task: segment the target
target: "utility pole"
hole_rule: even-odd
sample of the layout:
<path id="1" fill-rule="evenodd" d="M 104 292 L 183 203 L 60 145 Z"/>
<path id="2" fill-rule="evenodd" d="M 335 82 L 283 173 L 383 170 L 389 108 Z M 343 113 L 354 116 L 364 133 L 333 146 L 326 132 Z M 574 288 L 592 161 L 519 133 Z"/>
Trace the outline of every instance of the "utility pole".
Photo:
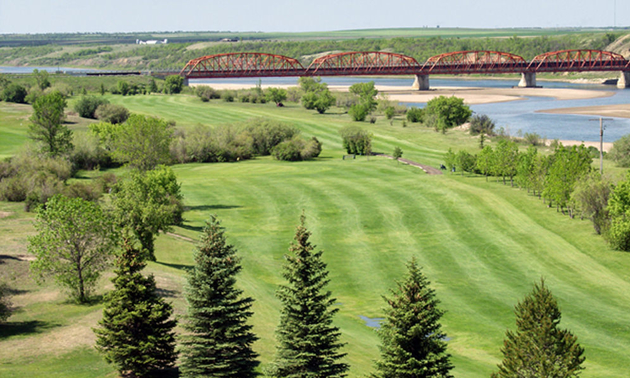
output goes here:
<path id="1" fill-rule="evenodd" d="M 589 121 L 599 121 L 600 125 L 600 174 L 603 175 L 603 132 L 605 128 L 604 127 L 603 122 L 604 120 L 608 120 L 612 121 L 614 119 L 610 118 L 605 118 L 601 117 L 598 119 L 589 119 Z"/>

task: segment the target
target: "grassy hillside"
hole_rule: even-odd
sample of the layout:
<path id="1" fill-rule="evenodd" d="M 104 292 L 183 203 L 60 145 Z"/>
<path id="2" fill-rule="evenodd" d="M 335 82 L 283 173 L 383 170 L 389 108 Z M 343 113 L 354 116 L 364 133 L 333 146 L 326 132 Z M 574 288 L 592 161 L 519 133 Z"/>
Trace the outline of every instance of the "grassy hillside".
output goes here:
<path id="1" fill-rule="evenodd" d="M 254 331 L 261 337 L 255 345 L 265 366 L 273 357 L 279 303 L 273 292 L 283 281 L 279 272 L 301 212 L 305 211 L 313 242 L 322 250 L 330 271 L 330 286 L 340 310 L 334 322 L 341 328 L 351 369 L 350 378 L 368 375 L 378 354 L 376 333 L 360 317 L 376 318 L 384 314 L 382 297 L 402 276 L 406 260 L 415 255 L 447 312 L 443 321 L 457 377 L 488 377 L 498 363 L 505 330 L 514 327 L 513 305 L 531 290 L 532 284 L 543 276 L 559 302 L 563 314 L 562 325 L 572 330 L 586 349 L 586 370 L 581 377 L 626 377 L 630 338 L 630 264 L 630 255 L 609 250 L 587 221 L 573 220 L 543 206 L 539 200 L 520 190 L 481 178 L 455 175 L 429 176 L 420 170 L 382 158 L 343 160 L 338 128 L 350 123 L 347 116 L 334 111 L 323 115 L 304 111 L 294 104 L 280 109 L 271 104 L 263 105 L 215 102 L 203 103 L 191 96 L 157 96 L 109 97 L 134 111 L 176 120 L 179 127 L 230 123 L 259 116 L 272 117 L 299 127 L 305 136 L 315 136 L 324 143 L 322 155 L 314 161 L 291 163 L 264 158 L 230 164 L 193 164 L 173 166 L 182 184 L 187 209 L 183 226 L 175 228 L 175 234 L 195 239 L 209 214 L 217 214 L 244 262 L 238 284 L 255 299 Z M 13 301 L 20 307 L 6 328 L 0 328 L 0 362 L 0 377 L 114 377 L 113 371 L 92 349 L 94 338 L 90 330 L 100 317 L 101 305 L 79 306 L 69 304 L 53 285 L 38 286 L 28 277 L 25 244 L 32 215 L 23 213 L 19 204 L 0 203 L 0 280 L 8 281 L 17 291 Z M 437 166 L 447 148 L 476 150 L 477 141 L 456 130 L 443 135 L 418 127 L 401 128 L 399 120 L 392 125 L 381 119 L 375 125 L 361 124 L 375 135 L 374 151 L 390 153 L 396 145 L 401 147 L 405 158 Z M 180 237 L 162 234 L 157 241 L 157 262 L 149 265 L 165 295 L 174 302 L 178 315 L 185 309 L 181 295 L 185 268 L 191 265 L 193 244 Z M 24 140 L 24 127 L 3 103 L 0 112 L 20 142 Z M 2 143 L 0 154 L 11 154 L 12 143 Z M 112 288 L 104 278 L 103 288 Z"/>
<path id="2" fill-rule="evenodd" d="M 232 52 L 260 52 L 284 55 L 298 59 L 308 66 L 314 55 L 335 51 L 390 51 L 408 55 L 422 62 L 434 55 L 449 52 L 467 50 L 489 50 L 510 52 L 530 59 L 539 54 L 566 49 L 602 49 L 628 32 L 591 29 L 468 29 L 419 28 L 415 29 L 377 29 L 307 33 L 240 33 L 228 37 L 240 39 L 238 42 L 219 42 L 226 34 L 191 33 L 191 40 L 174 38 L 167 45 L 141 45 L 119 42 L 105 42 L 101 40 L 90 44 L 76 45 L 66 45 L 53 38 L 48 44 L 39 45 L 27 44 L 20 47 L 0 47 L 0 65 L 19 66 L 74 66 L 79 67 L 157 70 L 162 69 L 181 69 L 189 60 L 207 55 Z M 169 39 L 168 34 L 152 36 L 157 39 Z"/>

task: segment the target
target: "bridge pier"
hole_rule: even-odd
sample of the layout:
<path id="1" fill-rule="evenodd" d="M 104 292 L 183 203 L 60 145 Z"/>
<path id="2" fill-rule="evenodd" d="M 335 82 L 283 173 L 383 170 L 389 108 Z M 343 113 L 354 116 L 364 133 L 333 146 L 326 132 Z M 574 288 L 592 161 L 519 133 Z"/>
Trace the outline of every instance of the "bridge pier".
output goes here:
<path id="1" fill-rule="evenodd" d="M 412 89 L 421 90 L 428 90 L 430 89 L 429 80 L 429 76 L 427 75 L 415 75 L 415 79 L 413 85 L 412 84 Z"/>
<path id="2" fill-rule="evenodd" d="M 621 89 L 629 88 L 630 86 L 630 71 L 621 71 L 621 73 L 617 83 L 617 87 Z"/>
<path id="3" fill-rule="evenodd" d="M 184 80 L 183 85 L 185 86 L 189 86 L 189 78 L 185 77 L 184 76 Z"/>
<path id="4" fill-rule="evenodd" d="M 522 72 L 522 77 L 518 85 L 518 87 L 529 88 L 536 87 L 536 74 L 533 72 Z"/>

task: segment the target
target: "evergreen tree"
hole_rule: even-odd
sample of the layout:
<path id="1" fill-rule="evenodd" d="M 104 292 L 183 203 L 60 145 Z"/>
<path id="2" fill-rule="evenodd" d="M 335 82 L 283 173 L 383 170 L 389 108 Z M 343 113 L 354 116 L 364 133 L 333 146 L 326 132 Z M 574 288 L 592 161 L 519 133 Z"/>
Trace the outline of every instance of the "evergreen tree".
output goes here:
<path id="1" fill-rule="evenodd" d="M 108 362 L 116 365 L 119 372 L 123 377 L 154 377 L 161 371 L 173 366 L 177 356 L 175 352 L 175 336 L 173 330 L 177 322 L 170 319 L 173 311 L 171 305 L 157 295 L 155 281 L 153 276 L 144 277 L 141 272 L 146 265 L 138 253 L 126 239 L 123 243 L 123 250 L 117 261 L 116 275 L 112 280 L 115 289 L 106 295 L 106 305 L 98 328 L 93 329 L 97 336 L 96 347 Z"/>
<path id="2" fill-rule="evenodd" d="M 540 284 L 535 284 L 533 292 L 515 307 L 517 331 L 513 332 L 508 329 L 502 350 L 505 359 L 498 366 L 500 372 L 493 374 L 493 378 L 564 378 L 577 377 L 583 368 L 581 365 L 584 361 L 584 349 L 578 344 L 577 339 L 570 331 L 558 328 L 561 316 L 556 300 L 545 284 L 543 279 Z"/>
<path id="3" fill-rule="evenodd" d="M 292 253 L 286 256 L 287 262 L 283 268 L 283 275 L 290 285 L 279 287 L 278 296 L 283 305 L 280 324 L 277 330 L 278 347 L 274 365 L 271 372 L 272 376 L 288 378 L 344 377 L 349 365 L 338 361 L 346 355 L 339 351 L 343 345 L 339 342 L 340 332 L 338 328 L 332 325 L 333 315 L 339 310 L 329 308 L 336 302 L 329 291 L 324 290 L 329 281 L 326 265 L 321 259 L 322 251 L 314 252 L 315 246 L 308 241 L 310 234 L 304 226 L 305 218 L 303 214 L 293 242 L 288 251 Z"/>
<path id="4" fill-rule="evenodd" d="M 376 376 L 383 378 L 453 377 L 449 372 L 453 367 L 449 360 L 451 356 L 446 353 L 447 344 L 439 322 L 444 312 L 438 309 L 439 300 L 435 298 L 435 293 L 429 286 L 429 282 L 422 273 L 414 258 L 407 264 L 408 274 L 404 281 L 398 283 L 396 290 L 391 290 L 392 298 L 384 297 L 389 306 L 386 311 L 386 318 L 379 331 L 379 336 L 382 342 L 381 351 L 381 360 L 376 363 L 377 372 Z"/>
<path id="5" fill-rule="evenodd" d="M 241 270 L 240 261 L 233 246 L 227 244 L 220 222 L 213 216 L 204 229 L 204 234 L 194 256 L 196 264 L 188 277 L 188 286 L 186 292 L 186 298 L 188 302 L 188 314 L 184 328 L 191 333 L 182 339 L 182 360 L 181 369 L 183 377 L 220 377 L 245 378 L 258 376 L 254 369 L 258 366 L 257 355 L 251 348 L 252 344 L 257 338 L 251 331 L 252 327 L 246 324 L 247 319 L 252 315 L 251 308 L 254 299 L 242 296 L 242 291 L 235 287 L 235 275 Z"/>

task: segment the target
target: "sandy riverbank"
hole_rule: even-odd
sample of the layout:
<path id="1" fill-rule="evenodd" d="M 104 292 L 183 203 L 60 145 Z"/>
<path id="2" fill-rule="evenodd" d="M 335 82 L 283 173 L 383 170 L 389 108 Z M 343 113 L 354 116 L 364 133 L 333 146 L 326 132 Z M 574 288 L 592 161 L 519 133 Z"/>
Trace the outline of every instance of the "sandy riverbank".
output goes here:
<path id="1" fill-rule="evenodd" d="M 406 103 L 424 103 L 438 96 L 456 96 L 464 99 L 465 103 L 471 105 L 519 100 L 531 96 L 551 97 L 560 100 L 586 99 L 613 96 L 613 92 L 576 89 L 552 88 L 481 88 L 459 87 L 435 87 L 427 91 L 419 91 L 397 86 L 377 86 L 380 94 L 384 94 L 391 100 Z M 250 89 L 255 85 L 247 84 L 225 83 L 199 84 L 194 83 L 190 86 L 208 85 L 218 90 L 229 90 Z M 348 91 L 349 86 L 330 85 L 331 91 Z M 262 85 L 263 89 L 271 87 L 287 88 L 293 85 Z"/>
<path id="2" fill-rule="evenodd" d="M 544 110 L 538 111 L 543 113 L 560 114 L 566 114 L 589 115 L 605 117 L 609 117 L 630 118 L 630 104 L 620 104 L 616 105 L 608 105 L 596 106 L 578 107 Z"/>

